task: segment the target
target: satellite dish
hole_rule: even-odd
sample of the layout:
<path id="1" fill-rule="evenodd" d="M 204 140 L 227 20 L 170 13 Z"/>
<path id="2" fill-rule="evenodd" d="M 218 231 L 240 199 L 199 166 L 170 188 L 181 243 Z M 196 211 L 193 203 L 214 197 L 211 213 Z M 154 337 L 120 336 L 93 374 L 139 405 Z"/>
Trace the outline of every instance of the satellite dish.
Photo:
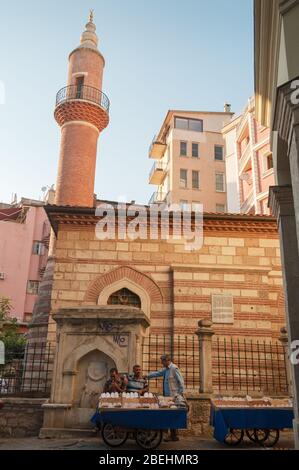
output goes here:
<path id="1" fill-rule="evenodd" d="M 42 192 L 45 192 L 47 189 L 46 185 L 45 187 L 44 185 L 41 189 Z"/>

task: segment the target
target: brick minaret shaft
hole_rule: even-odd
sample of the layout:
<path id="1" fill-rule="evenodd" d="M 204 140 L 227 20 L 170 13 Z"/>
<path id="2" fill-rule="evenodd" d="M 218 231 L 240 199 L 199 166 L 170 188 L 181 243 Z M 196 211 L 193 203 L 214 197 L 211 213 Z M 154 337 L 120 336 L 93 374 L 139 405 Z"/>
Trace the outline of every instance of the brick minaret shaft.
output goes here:
<path id="1" fill-rule="evenodd" d="M 93 22 L 93 16 L 92 11 L 81 38 L 80 45 L 72 51 L 69 57 L 68 76 L 67 86 L 61 89 L 57 94 L 55 111 L 54 116 L 61 128 L 61 136 L 60 153 L 56 189 L 55 204 L 86 207 L 94 207 L 94 185 L 96 164 L 97 144 L 99 133 L 109 124 L 109 101 L 107 97 L 102 91 L 102 80 L 105 61 L 98 49 L 98 38 L 95 32 L 96 28 Z"/>

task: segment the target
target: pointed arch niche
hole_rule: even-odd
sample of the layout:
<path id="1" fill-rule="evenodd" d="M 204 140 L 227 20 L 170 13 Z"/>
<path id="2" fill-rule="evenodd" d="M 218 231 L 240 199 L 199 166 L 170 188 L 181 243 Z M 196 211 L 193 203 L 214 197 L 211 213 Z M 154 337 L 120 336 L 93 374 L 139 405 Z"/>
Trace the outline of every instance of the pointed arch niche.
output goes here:
<path id="1" fill-rule="evenodd" d="M 127 266 L 123 266 L 115 269 L 103 275 L 98 277 L 92 282 L 87 291 L 85 297 L 86 302 L 104 306 L 108 304 L 109 297 L 116 292 L 124 288 L 128 289 L 139 297 L 141 302 L 141 309 L 149 319 L 150 318 L 151 304 L 156 303 L 163 303 L 163 297 L 160 289 L 151 277 L 132 268 Z"/>
<path id="2" fill-rule="evenodd" d="M 98 298 L 98 305 L 104 306 L 108 304 L 108 300 L 112 294 L 124 288 L 126 288 L 135 294 L 140 298 L 141 304 L 141 310 L 146 314 L 148 318 L 150 318 L 151 300 L 147 292 L 141 287 L 128 278 L 124 278 L 108 286 L 106 286 L 101 292 Z"/>

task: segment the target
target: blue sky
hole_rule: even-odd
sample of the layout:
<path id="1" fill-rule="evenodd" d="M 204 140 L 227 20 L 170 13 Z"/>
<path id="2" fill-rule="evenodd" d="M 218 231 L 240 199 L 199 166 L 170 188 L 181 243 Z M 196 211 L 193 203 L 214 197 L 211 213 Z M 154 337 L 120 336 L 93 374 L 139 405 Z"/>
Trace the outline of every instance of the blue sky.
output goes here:
<path id="1" fill-rule="evenodd" d="M 59 129 L 53 117 L 56 92 L 66 84 L 67 58 L 70 51 L 78 45 L 90 8 L 94 8 L 94 17 L 100 42 L 100 49 L 106 60 L 103 89 L 111 101 L 110 123 L 99 139 L 95 192 L 102 198 L 115 200 L 121 197 L 141 203 L 147 202 L 155 187 L 148 185 L 148 173 L 153 162 L 148 157 L 148 148 L 153 136 L 158 130 L 168 109 L 222 110 L 224 101 L 231 102 L 235 112 L 242 110 L 253 90 L 253 43 L 252 0 L 162 0 L 53 0 L 49 1 L 31 0 L 1 1 L 0 34 L 0 88 L 5 86 L 5 103 L 0 105 L 0 201 L 10 202 L 12 193 L 26 197 L 40 198 L 41 187 L 55 183 L 59 149 Z"/>

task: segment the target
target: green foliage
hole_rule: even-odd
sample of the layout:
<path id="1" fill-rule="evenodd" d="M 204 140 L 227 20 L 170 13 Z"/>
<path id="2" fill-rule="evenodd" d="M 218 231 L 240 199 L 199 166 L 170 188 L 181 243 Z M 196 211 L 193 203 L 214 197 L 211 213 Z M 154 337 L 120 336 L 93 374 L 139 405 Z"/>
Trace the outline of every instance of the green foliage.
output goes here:
<path id="1" fill-rule="evenodd" d="M 11 309 L 11 306 L 10 299 L 9 299 L 5 297 L 0 297 L 0 322 L 3 322 L 7 320 Z"/>
<path id="2" fill-rule="evenodd" d="M 16 354 L 16 355 L 23 352 L 26 344 L 26 339 L 24 335 L 19 332 L 19 327 L 16 318 L 10 318 L 9 314 L 11 310 L 11 303 L 9 299 L 4 297 L 0 297 L 0 340 L 4 342 L 5 346 L 5 353 L 11 355 Z"/>

